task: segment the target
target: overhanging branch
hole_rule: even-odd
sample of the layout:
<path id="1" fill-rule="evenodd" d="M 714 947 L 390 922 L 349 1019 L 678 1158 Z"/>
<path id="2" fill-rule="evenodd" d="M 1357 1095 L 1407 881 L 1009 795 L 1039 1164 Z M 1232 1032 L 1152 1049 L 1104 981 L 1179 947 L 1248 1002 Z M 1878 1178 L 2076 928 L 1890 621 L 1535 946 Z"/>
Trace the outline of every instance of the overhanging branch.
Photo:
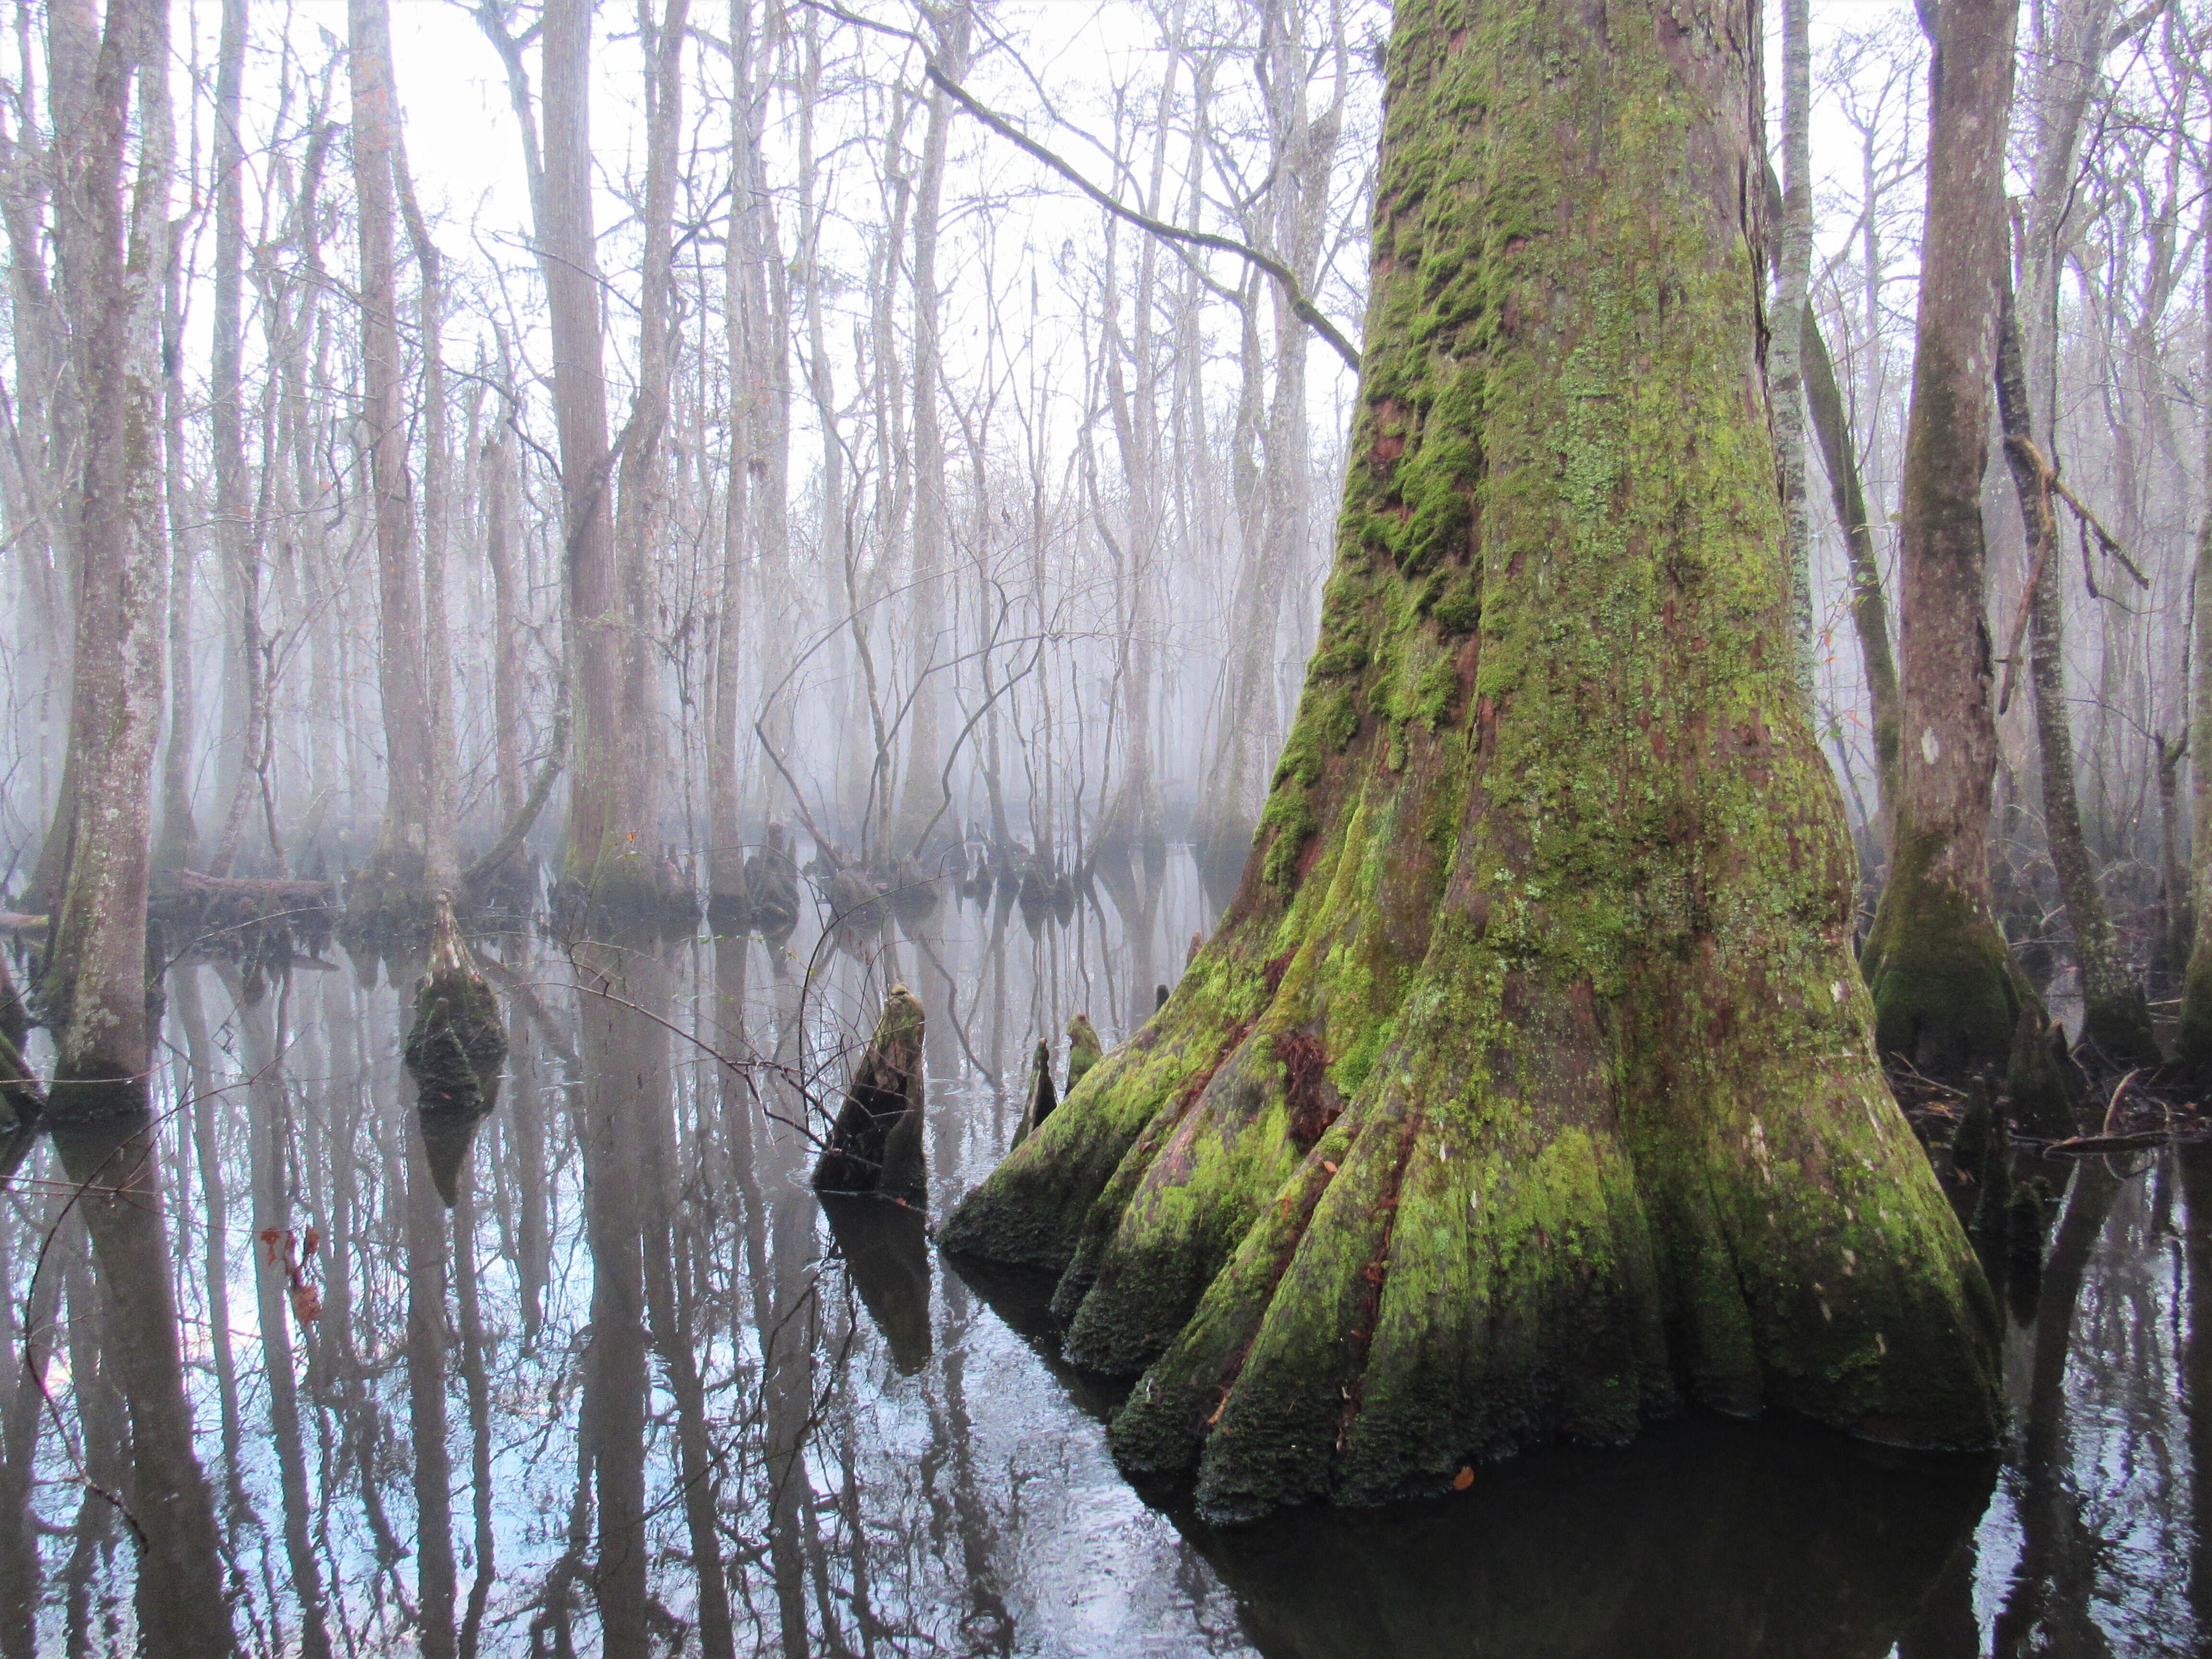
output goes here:
<path id="1" fill-rule="evenodd" d="M 966 89 L 939 70 L 928 43 L 912 32 L 851 13 L 827 0 L 802 0 L 802 3 L 847 23 L 906 41 L 925 52 L 925 76 L 976 120 L 1027 154 L 1109 213 L 1163 240 L 1211 249 L 1240 258 L 1273 279 L 1280 287 L 1294 314 L 1330 345 L 1356 374 L 1361 366 L 1358 350 L 1310 299 L 1289 269 L 1270 256 L 1231 238 L 1171 225 L 1131 208 L 1083 176 L 1075 167 L 980 102 Z"/>

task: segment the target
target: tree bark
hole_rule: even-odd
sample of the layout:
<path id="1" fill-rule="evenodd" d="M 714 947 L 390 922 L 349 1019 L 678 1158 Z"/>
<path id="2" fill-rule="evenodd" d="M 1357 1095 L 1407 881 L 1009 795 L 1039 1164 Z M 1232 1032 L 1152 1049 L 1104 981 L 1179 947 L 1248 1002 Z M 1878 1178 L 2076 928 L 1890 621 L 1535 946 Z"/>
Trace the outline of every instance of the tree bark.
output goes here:
<path id="1" fill-rule="evenodd" d="M 665 749 L 660 722 L 653 586 L 656 538 L 665 519 L 664 453 L 669 422 L 672 378 L 672 218 L 683 121 L 683 54 L 687 38 L 688 0 L 668 0 L 658 18 L 651 0 L 641 0 L 638 17 L 642 44 L 647 146 L 637 382 L 620 459 L 616 552 L 620 580 L 619 626 L 608 638 L 617 649 L 620 677 L 618 744 L 611 759 L 620 767 L 622 808 L 629 825 L 631 866 L 654 910 L 678 896 L 663 890 L 657 840 Z"/>
<path id="2" fill-rule="evenodd" d="M 394 239 L 398 120 L 386 0 L 349 0 L 349 74 L 353 107 L 353 167 L 361 256 L 363 414 L 368 430 L 377 557 L 380 653 L 379 670 L 386 761 L 386 797 L 375 851 L 354 884 L 349 902 L 352 925 L 367 929 L 428 924 L 433 807 L 431 705 L 426 676 L 422 583 L 414 545 L 415 526 L 402 391 L 403 351 L 398 328 Z"/>
<path id="3" fill-rule="evenodd" d="M 937 270 L 944 179 L 954 110 L 949 94 L 940 87 L 932 86 L 916 194 L 913 239 L 914 327 L 913 407 L 914 476 L 910 670 L 914 678 L 911 726 L 902 795 L 888 854 L 920 856 L 931 826 L 943 823 L 942 684 L 932 672 L 949 653 L 940 636 L 945 628 L 947 549 L 946 452 L 939 404 L 944 391 L 939 334 L 941 306 Z M 954 0 L 935 21 L 939 44 L 935 62 L 943 74 L 957 82 L 965 75 L 973 15 L 967 0 Z"/>
<path id="4" fill-rule="evenodd" d="M 735 0 L 730 8 L 733 82 L 732 114 L 735 191 L 725 269 L 726 343 L 732 402 L 730 478 L 725 509 L 723 568 L 714 660 L 714 726 L 708 757 L 712 818 L 711 891 L 726 917 L 748 902 L 740 777 L 740 708 L 748 621 L 763 700 L 779 689 L 792 656 L 787 522 L 790 382 L 787 287 L 762 152 L 774 64 L 761 61 L 773 43 L 767 17 L 757 33 L 748 0 Z M 759 712 L 777 756 L 791 754 L 787 700 Z"/>
<path id="5" fill-rule="evenodd" d="M 2192 832 L 2191 885 L 2195 919 L 2194 939 L 2185 977 L 2177 1042 L 2177 1058 L 2197 1073 L 2212 1073 L 2212 926 L 2206 925 L 2212 917 L 2212 489 L 2209 489 L 2198 531 L 2193 580 L 2193 682 L 2190 689 Z M 2202 238 L 2205 278 L 2200 286 L 2200 303 L 2204 310 L 2206 369 L 2212 376 L 2212 206 L 2208 206 L 2207 234 Z M 2208 416 L 2204 434 L 2204 478 L 2212 479 L 2212 416 Z M 2212 167 L 2201 174 L 2212 187 Z"/>
<path id="6" fill-rule="evenodd" d="M 1805 343 L 1814 231 L 1814 205 L 1810 149 L 1811 95 L 1810 0 L 1781 0 L 1784 82 L 1783 207 L 1777 238 L 1776 304 L 1767 362 L 1775 443 L 1791 573 L 1791 628 L 1798 673 L 1808 698 L 1813 695 L 1812 539 L 1807 485 Z"/>
<path id="7" fill-rule="evenodd" d="M 2026 986 L 1994 918 L 1988 856 L 1996 738 L 1991 704 L 1992 654 L 1984 612 L 1984 538 L 1979 500 L 1987 454 L 1999 279 L 2007 247 L 2002 182 L 2018 0 L 1934 0 L 1926 222 L 1945 228 L 1924 246 L 1900 524 L 1903 767 L 1889 875 L 1861 963 L 1875 1000 L 1878 1048 L 1908 1057 L 1923 1070 L 1951 1074 L 2007 1056 Z"/>
<path id="8" fill-rule="evenodd" d="M 1901 785 L 1900 708 L 1896 665 L 1890 637 L 1887 602 L 1852 434 L 1826 343 L 1808 306 L 1803 325 L 1806 393 L 1813 425 L 1829 479 L 1832 501 L 1845 540 L 1853 617 L 1869 691 L 1877 785 L 1881 798 L 1878 824 L 1884 855 L 1892 848 L 1895 808 Z"/>
<path id="9" fill-rule="evenodd" d="M 152 1048 L 146 938 L 152 830 L 152 763 L 163 719 L 169 548 L 163 498 L 160 322 L 164 277 L 171 255 L 167 211 L 173 141 L 167 86 L 168 25 L 166 0 L 115 0 L 97 34 L 71 6 L 53 9 L 49 46 L 59 57 L 91 52 L 54 82 L 61 174 L 55 207 L 70 354 L 85 415 L 70 494 L 78 542 L 75 660 L 69 739 L 70 774 L 51 833 L 64 846 L 58 902 L 42 974 L 46 1017 L 58 1036 L 52 1106 L 59 1116 L 143 1107 Z M 125 177 L 134 92 L 138 142 L 134 179 Z M 61 101 L 82 72 L 82 100 Z"/>
<path id="10" fill-rule="evenodd" d="M 1736 1413 L 1777 1407 L 1893 1443 L 1986 1446 L 2001 1413 L 1989 1291 L 1866 1041 L 1871 1008 L 1850 959 L 1853 858 L 1789 649 L 1789 580 L 1758 348 L 1757 41 L 1747 4 L 1589 15 L 1564 0 L 1507 10 L 1458 0 L 1407 0 L 1395 15 L 1361 394 L 1319 646 L 1241 887 L 1220 927 L 1144 1032 L 1101 1062 L 950 1220 L 946 1249 L 1057 1267 L 1071 1360 L 1144 1377 L 1113 1425 L 1115 1450 L 1134 1469 L 1196 1468 L 1200 1510 L 1230 1519 L 1322 1496 L 1353 1503 L 1447 1489 L 1467 1462 L 1556 1436 L 1617 1443 L 1686 1395 Z"/>
<path id="11" fill-rule="evenodd" d="M 2142 988 L 2130 970 L 2110 918 L 2082 831 L 2063 661 L 2063 603 L 2049 465 L 2029 435 L 2029 402 L 2017 316 L 2007 281 L 2002 300 L 1996 387 L 2006 454 L 2028 534 L 2030 645 L 2046 838 L 2074 940 L 2084 1004 L 2082 1036 L 2110 1064 L 2121 1067 L 2158 1064 L 2160 1058 Z"/>
<path id="12" fill-rule="evenodd" d="M 394 124 L 390 155 L 392 178 L 420 283 L 418 316 L 422 341 L 422 672 L 427 722 L 422 774 L 426 843 L 423 888 L 433 901 L 455 886 L 459 874 L 455 821 L 457 797 L 453 666 L 446 576 L 450 531 L 452 448 L 442 352 L 445 300 L 442 260 L 416 198 L 403 135 Z"/>
<path id="13" fill-rule="evenodd" d="M 553 392 L 563 506 L 563 583 L 572 632 L 570 671 L 576 688 L 568 814 L 561 878 L 566 889 L 606 913 L 653 913 L 663 902 L 649 840 L 655 824 L 640 811 L 630 747 L 641 735 L 630 730 L 625 687 L 631 629 L 620 549 L 607 499 L 617 459 L 608 441 L 593 213 L 588 111 L 592 21 L 591 0 L 550 0 L 543 16 L 544 177 L 538 229 L 554 358 Z"/>

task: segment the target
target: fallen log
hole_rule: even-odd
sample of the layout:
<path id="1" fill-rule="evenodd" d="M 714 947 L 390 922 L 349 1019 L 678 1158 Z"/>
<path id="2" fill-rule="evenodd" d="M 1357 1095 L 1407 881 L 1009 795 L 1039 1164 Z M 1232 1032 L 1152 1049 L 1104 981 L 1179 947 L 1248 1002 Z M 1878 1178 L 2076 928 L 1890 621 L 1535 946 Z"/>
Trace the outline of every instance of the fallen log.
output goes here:
<path id="1" fill-rule="evenodd" d="M 294 878 L 212 877 L 185 868 L 163 872 L 149 905 L 149 919 L 163 923 L 182 941 L 241 956 L 289 958 L 296 944 L 314 955 L 331 939 L 337 919 L 337 892 L 331 882 Z"/>
<path id="2" fill-rule="evenodd" d="M 2161 1146 L 2178 1138 L 2171 1131 L 2162 1130 L 2077 1136 L 2048 1144 L 2041 1149 L 2045 1153 L 2068 1156 L 2087 1155 L 2121 1151 L 2138 1150 Z"/>

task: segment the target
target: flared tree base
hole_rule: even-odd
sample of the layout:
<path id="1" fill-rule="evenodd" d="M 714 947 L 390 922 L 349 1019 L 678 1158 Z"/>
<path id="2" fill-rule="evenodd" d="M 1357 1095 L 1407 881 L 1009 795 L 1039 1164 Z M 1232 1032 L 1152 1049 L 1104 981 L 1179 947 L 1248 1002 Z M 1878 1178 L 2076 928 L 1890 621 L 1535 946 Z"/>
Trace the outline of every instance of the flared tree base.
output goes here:
<path id="1" fill-rule="evenodd" d="M 1248 861 L 1216 933 L 1142 1031 L 1099 1063 L 948 1220 L 945 1249 L 1055 1268 L 1071 1360 L 1139 1379 L 1112 1425 L 1115 1449 L 1133 1470 L 1194 1473 L 1201 1511 L 1228 1521 L 1313 1499 L 1367 1504 L 1449 1488 L 1468 1463 L 1555 1437 L 1614 1444 L 1687 1399 L 1735 1414 L 1785 1410 L 1877 1440 L 1929 1448 L 1987 1447 L 2000 1429 L 1996 1309 L 1971 1249 L 1879 1069 L 1869 997 L 1850 957 L 1855 866 L 1833 782 L 1792 671 L 1778 493 L 1755 343 L 1759 283 L 1739 182 L 1759 165 L 1746 124 L 1756 40 L 1732 14 L 1401 0 L 1395 10 L 1359 412 L 1316 653 Z"/>

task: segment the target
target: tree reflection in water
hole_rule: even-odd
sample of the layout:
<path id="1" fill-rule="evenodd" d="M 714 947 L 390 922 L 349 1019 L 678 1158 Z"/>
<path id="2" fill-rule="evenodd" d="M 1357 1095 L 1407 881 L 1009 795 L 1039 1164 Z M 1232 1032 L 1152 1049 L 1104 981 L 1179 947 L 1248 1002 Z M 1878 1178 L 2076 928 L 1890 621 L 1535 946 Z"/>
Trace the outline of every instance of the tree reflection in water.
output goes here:
<path id="1" fill-rule="evenodd" d="M 2002 1467 L 1891 1456 L 1785 1425 L 1684 1420 L 1624 1453 L 1551 1452 L 1480 1471 L 1462 1497 L 1381 1516 L 1304 1513 L 1249 1533 L 1204 1529 L 1168 1493 L 1133 1492 L 1103 1449 L 1115 1389 L 1060 1368 L 1037 1281 L 950 1268 L 928 1244 L 921 1214 L 863 1200 L 826 1210 L 807 1188 L 810 1136 L 890 983 L 909 984 L 927 1006 L 931 1214 L 939 1215 L 1005 1148 L 1035 1042 L 1086 1012 L 1110 1040 L 1152 1009 L 1157 976 L 1205 916 L 1195 872 L 1180 858 L 1162 872 L 1115 871 L 1067 915 L 954 899 L 839 939 L 492 938 L 476 951 L 507 1013 L 511 1060 L 499 1105 L 463 1151 L 447 1208 L 398 1060 L 415 963 L 304 964 L 264 987 L 218 962 L 176 965 L 154 1112 L 26 1146 L 0 1218 L 9 1375 L 0 1387 L 0 1656 L 135 1650 L 289 1653 L 1070 1654 L 1881 1656 L 2195 1653 L 2212 1615 L 2211 1499 L 2194 1475 L 2212 1435 L 2212 1149 L 2044 1170 L 2064 1192 L 2037 1296 L 2008 1296 L 2015 1437 Z"/>

